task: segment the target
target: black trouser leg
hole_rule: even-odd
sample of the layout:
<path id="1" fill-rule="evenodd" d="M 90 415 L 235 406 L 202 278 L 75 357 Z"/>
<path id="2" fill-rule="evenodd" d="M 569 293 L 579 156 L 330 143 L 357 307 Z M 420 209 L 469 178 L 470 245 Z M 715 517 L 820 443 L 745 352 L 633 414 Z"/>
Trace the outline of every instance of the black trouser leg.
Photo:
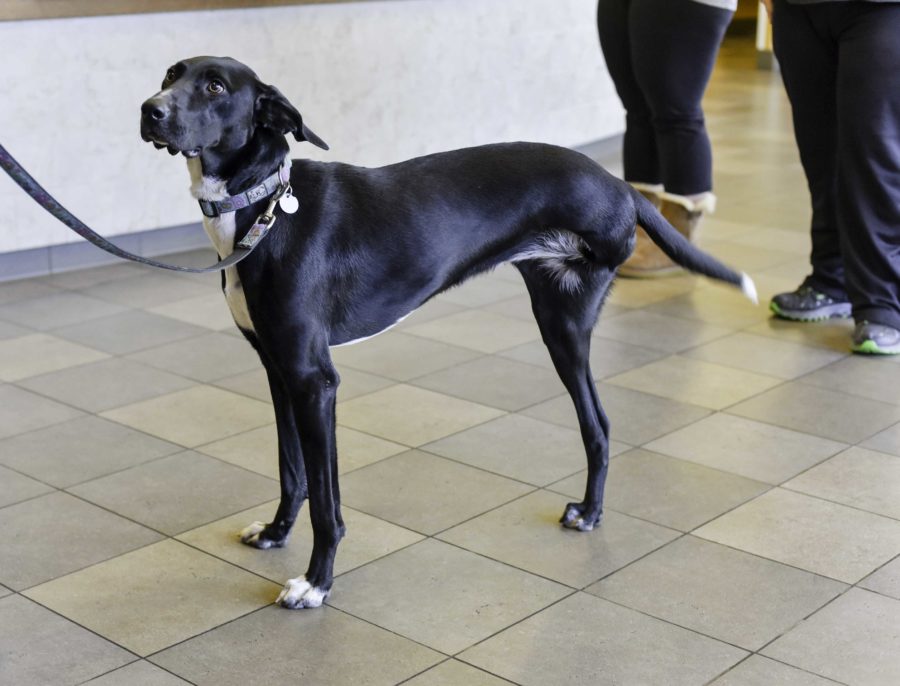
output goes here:
<path id="1" fill-rule="evenodd" d="M 624 178 L 629 182 L 655 185 L 663 182 L 651 110 L 637 81 L 632 60 L 632 48 L 629 27 L 629 15 L 631 0 L 598 0 L 598 30 L 601 46 L 607 66 L 617 92 L 626 111 L 626 126 L 623 145 Z"/>
<path id="2" fill-rule="evenodd" d="M 795 135 L 811 198 L 812 208 L 811 236 L 812 240 L 811 264 L 813 274 L 805 280 L 807 284 L 838 299 L 847 298 L 836 207 L 837 127 L 836 81 L 837 43 L 829 35 L 824 18 L 811 15 L 807 8 L 776 0 L 773 17 L 773 46 L 780 65 L 785 88 L 791 103 Z"/>
<path id="3" fill-rule="evenodd" d="M 712 163 L 710 142 L 706 131 L 701 101 L 712 72 L 719 46 L 733 12 L 686 0 L 600 0 L 598 6 L 598 26 L 601 43 L 610 73 L 627 113 L 624 156 L 625 178 L 631 182 L 663 183 L 667 192 L 682 195 L 694 195 L 712 190 Z"/>
<path id="4" fill-rule="evenodd" d="M 833 296 L 849 296 L 855 318 L 900 328 L 900 69 L 900 6 L 893 3 L 880 4 L 847 2 L 797 6 L 777 0 L 773 19 L 775 47 L 794 112 L 795 133 L 813 200 L 813 274 L 806 282 Z"/>
<path id="5" fill-rule="evenodd" d="M 837 84 L 838 132 L 837 207 L 846 284 L 856 322 L 866 320 L 900 329 L 900 4 L 836 3 L 849 5 L 841 19 Z"/>

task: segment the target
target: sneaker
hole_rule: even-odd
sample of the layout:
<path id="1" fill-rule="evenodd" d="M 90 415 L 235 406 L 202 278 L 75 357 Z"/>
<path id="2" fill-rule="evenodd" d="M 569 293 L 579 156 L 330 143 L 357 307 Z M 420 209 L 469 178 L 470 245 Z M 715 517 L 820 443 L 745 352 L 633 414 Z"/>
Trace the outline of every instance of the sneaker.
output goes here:
<path id="1" fill-rule="evenodd" d="M 864 321 L 857 324 L 853 333 L 851 350 L 857 353 L 891 355 L 900 353 L 900 330 L 885 325 L 875 324 Z"/>
<path id="2" fill-rule="evenodd" d="M 846 318 L 851 316 L 851 304 L 847 301 L 835 299 L 804 284 L 793 292 L 783 293 L 774 296 L 770 303 L 770 310 L 779 317 L 797 321 L 819 321 L 831 318 Z"/>

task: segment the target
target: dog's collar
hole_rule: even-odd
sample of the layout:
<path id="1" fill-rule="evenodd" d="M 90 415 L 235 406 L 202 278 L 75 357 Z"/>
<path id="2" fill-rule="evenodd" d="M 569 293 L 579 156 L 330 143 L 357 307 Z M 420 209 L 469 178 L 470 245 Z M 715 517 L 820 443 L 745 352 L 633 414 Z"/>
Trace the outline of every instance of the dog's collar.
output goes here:
<path id="1" fill-rule="evenodd" d="M 286 160 L 284 164 L 275 172 L 258 185 L 244 192 L 218 200 L 208 200 L 202 199 L 198 200 L 202 213 L 207 217 L 215 217 L 247 207 L 254 203 L 272 196 L 289 184 L 290 176 L 290 161 Z"/>

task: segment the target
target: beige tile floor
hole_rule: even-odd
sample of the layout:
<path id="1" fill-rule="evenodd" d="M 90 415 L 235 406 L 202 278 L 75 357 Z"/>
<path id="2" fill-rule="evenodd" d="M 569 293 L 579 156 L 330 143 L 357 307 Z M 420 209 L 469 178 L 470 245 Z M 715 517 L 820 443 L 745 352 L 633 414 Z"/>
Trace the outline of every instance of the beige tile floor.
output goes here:
<path id="1" fill-rule="evenodd" d="M 299 522 L 289 549 L 261 552 L 240 545 L 234 532 L 273 513 L 278 492 L 273 417 L 263 375 L 250 349 L 235 335 L 214 277 L 181 277 L 122 264 L 0 286 L 0 684 L 93 684 L 97 685 L 258 684 L 465 686 L 534 685 L 897 685 L 900 676 L 900 360 L 854 358 L 847 353 L 848 323 L 799 325 L 772 320 L 732 291 L 686 276 L 651 282 L 620 281 L 594 334 L 592 364 L 614 430 L 605 522 L 589 535 L 560 529 L 556 521 L 566 501 L 582 490 L 585 465 L 573 412 L 537 334 L 518 275 L 506 267 L 441 296 L 380 339 L 334 352 L 343 378 L 338 414 L 347 536 L 338 557 L 336 590 L 323 609 L 291 613 L 271 605 L 282 581 L 303 571 L 310 548 L 309 518 Z M 778 77 L 755 71 L 748 42 L 728 39 L 707 100 L 721 210 L 705 226 L 706 248 L 754 274 L 764 299 L 796 284 L 806 270 L 808 201 Z"/>

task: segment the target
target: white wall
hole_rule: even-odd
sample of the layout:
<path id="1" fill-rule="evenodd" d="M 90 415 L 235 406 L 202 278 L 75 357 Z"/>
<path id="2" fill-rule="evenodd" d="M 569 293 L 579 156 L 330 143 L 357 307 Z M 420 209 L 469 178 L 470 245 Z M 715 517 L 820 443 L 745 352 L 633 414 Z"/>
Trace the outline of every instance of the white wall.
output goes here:
<path id="1" fill-rule="evenodd" d="M 294 144 L 295 155 L 375 166 L 434 151 L 494 141 L 531 140 L 576 145 L 619 133 L 623 128 L 623 114 L 606 72 L 596 38 L 595 0 L 387 0 L 275 8 L 0 23 L 0 140 L 46 188 L 81 219 L 103 234 L 110 235 L 200 221 L 199 212 L 187 193 L 188 180 L 184 160 L 156 150 L 138 138 L 139 104 L 156 91 L 167 66 L 182 58 L 202 54 L 229 55 L 249 64 L 265 80 L 278 86 L 302 111 L 309 126 L 332 146 L 326 154 L 307 144 Z M 0 253 L 79 240 L 30 201 L 5 175 L 0 173 Z"/>

